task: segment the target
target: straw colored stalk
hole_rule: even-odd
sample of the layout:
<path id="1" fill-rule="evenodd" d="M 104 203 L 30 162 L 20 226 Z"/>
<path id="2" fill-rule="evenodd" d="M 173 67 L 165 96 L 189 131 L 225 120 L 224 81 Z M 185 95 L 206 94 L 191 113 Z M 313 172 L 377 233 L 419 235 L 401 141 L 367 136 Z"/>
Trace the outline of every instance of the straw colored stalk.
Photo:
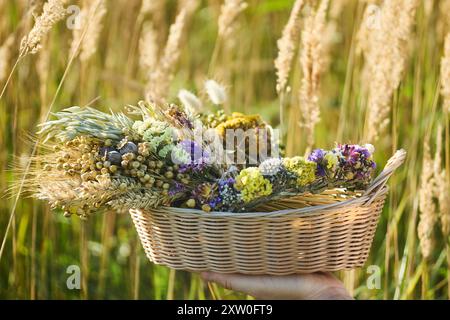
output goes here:
<path id="1" fill-rule="evenodd" d="M 143 26 L 143 27 L 139 44 L 140 56 L 139 62 L 142 69 L 147 71 L 152 70 L 156 67 L 158 61 L 159 49 L 157 39 L 157 33 L 154 27 L 152 22 L 146 21 Z"/>
<path id="2" fill-rule="evenodd" d="M 300 14 L 304 4 L 304 0 L 296 0 L 287 23 L 283 30 L 281 38 L 277 41 L 278 51 L 278 55 L 274 62 L 277 78 L 276 89 L 278 94 L 280 95 L 284 93 L 286 89 L 293 59 L 297 47 L 300 29 Z"/>
<path id="3" fill-rule="evenodd" d="M 434 182 L 435 180 L 434 197 L 438 200 L 439 206 L 439 217 L 440 217 L 442 233 L 446 239 L 450 236 L 450 200 L 448 196 L 450 192 L 450 181 L 449 181 L 444 168 L 442 168 L 442 160 L 441 156 L 442 152 L 442 137 L 443 133 L 442 126 L 439 126 L 437 132 L 436 150 L 433 169 L 434 169 Z"/>
<path id="4" fill-rule="evenodd" d="M 80 57 L 79 55 L 81 61 L 86 61 L 95 54 L 97 50 L 99 37 L 102 29 L 102 21 L 107 11 L 105 0 L 98 0 L 94 1 L 87 1 L 79 14 L 80 24 L 79 28 L 75 28 L 73 31 L 73 38 L 71 46 L 71 55 L 75 54 L 78 45 L 82 37 L 83 33 L 85 33 L 85 35 L 81 42 Z"/>
<path id="5" fill-rule="evenodd" d="M 179 0 L 178 3 L 178 9 L 181 10 L 184 8 L 186 11 L 188 16 L 190 16 L 196 11 L 200 4 L 200 1 L 198 0 Z"/>
<path id="6" fill-rule="evenodd" d="M 161 9 L 164 5 L 164 1 L 158 0 L 142 0 L 139 15 L 143 17 L 149 14 L 154 13 Z"/>
<path id="7" fill-rule="evenodd" d="M 240 13 L 247 8 L 248 4 L 244 1 L 238 0 L 225 0 L 221 7 L 220 13 L 218 21 L 218 30 L 219 38 L 225 39 L 230 38 L 236 27 L 236 23 L 235 22 Z"/>
<path id="8" fill-rule="evenodd" d="M 37 17 L 34 25 L 30 32 L 21 40 L 20 55 L 21 57 L 29 53 L 36 54 L 41 48 L 41 42 L 44 38 L 49 32 L 55 24 L 66 17 L 67 13 L 64 7 L 68 0 L 48 0 L 43 7 L 43 11 L 41 15 Z"/>
<path id="9" fill-rule="evenodd" d="M 365 22 L 369 27 L 369 32 L 365 35 L 368 36 L 364 54 L 370 76 L 368 106 L 368 122 L 367 141 L 374 141 L 378 139 L 380 135 L 388 126 L 393 94 L 400 84 L 405 67 L 408 54 L 408 42 L 411 37 L 411 30 L 414 22 L 418 1 L 416 0 L 386 0 L 381 8 L 381 12 L 376 11 L 375 20 L 369 22 Z"/>
<path id="10" fill-rule="evenodd" d="M 41 105 L 47 105 L 47 92 L 50 66 L 51 52 L 48 48 L 43 48 L 39 53 L 36 63 L 36 68 L 39 79 L 39 88 L 41 103 Z M 41 117 L 46 110 L 45 109 L 41 108 Z M 48 38 L 44 42 L 48 42 Z"/>
<path id="11" fill-rule="evenodd" d="M 422 255 L 425 260 L 429 260 L 433 250 L 433 229 L 436 223 L 437 218 L 436 211 L 436 206 L 433 198 L 435 190 L 434 168 L 434 164 L 430 154 L 430 148 L 429 143 L 425 142 L 421 177 L 419 193 L 419 209 L 420 211 L 418 229 L 418 235 L 420 242 L 420 247 Z"/>
<path id="12" fill-rule="evenodd" d="M 11 55 L 12 46 L 14 42 L 14 38 L 11 34 L 5 41 L 0 48 L 0 82 L 1 82 L 6 78 L 10 59 Z"/>
<path id="13" fill-rule="evenodd" d="M 319 100 L 320 80 L 323 70 L 323 48 L 322 39 L 325 26 L 326 13 L 329 1 L 327 0 L 322 0 L 317 10 L 306 17 L 304 28 L 302 35 L 302 46 L 300 60 L 303 76 L 299 93 L 299 99 L 301 115 L 300 120 L 300 124 L 305 130 L 308 149 L 312 148 L 314 141 L 314 132 L 316 124 L 319 122 L 320 118 Z"/>
<path id="14" fill-rule="evenodd" d="M 176 18 L 175 22 L 171 25 L 169 34 L 164 51 L 155 69 L 149 70 L 146 94 L 147 100 L 159 103 L 165 102 L 176 65 L 179 59 L 181 50 L 181 42 L 186 20 L 186 12 L 183 8 L 179 13 Z"/>
<path id="15" fill-rule="evenodd" d="M 442 58 L 441 65 L 441 92 L 443 99 L 443 108 L 445 113 L 450 114 L 450 31 L 446 37 L 445 41 L 444 50 L 444 54 Z"/>
<path id="16" fill-rule="evenodd" d="M 436 22 L 437 26 L 436 25 L 437 32 L 439 39 L 444 39 L 447 34 L 448 30 L 450 30 L 450 0 L 440 0 L 438 5 L 439 11 L 439 16 Z"/>

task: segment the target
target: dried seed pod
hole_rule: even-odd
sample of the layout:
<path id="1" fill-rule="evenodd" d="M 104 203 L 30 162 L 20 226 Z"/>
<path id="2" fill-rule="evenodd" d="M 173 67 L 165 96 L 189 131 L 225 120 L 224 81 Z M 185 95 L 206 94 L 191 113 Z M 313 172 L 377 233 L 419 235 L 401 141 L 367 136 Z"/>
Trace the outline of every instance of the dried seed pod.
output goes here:
<path id="1" fill-rule="evenodd" d="M 140 167 L 140 162 L 138 161 L 133 161 L 131 164 L 132 168 L 137 169 Z"/>
<path id="2" fill-rule="evenodd" d="M 121 154 L 117 151 L 114 150 L 109 152 L 106 159 L 112 164 L 119 165 L 121 163 L 122 159 L 122 158 Z"/>
<path id="3" fill-rule="evenodd" d="M 115 150 L 114 149 L 114 148 L 109 146 L 105 146 L 100 148 L 98 154 L 101 157 L 99 158 L 103 158 L 107 159 L 106 158 L 108 154 L 109 153 Z"/>
<path id="4" fill-rule="evenodd" d="M 122 162 L 121 160 L 121 165 L 123 168 L 127 168 L 129 163 L 129 161 L 127 160 L 123 160 Z"/>
<path id="5" fill-rule="evenodd" d="M 131 142 L 127 142 L 122 148 L 120 148 L 119 152 L 123 155 L 127 153 L 131 153 L 136 154 L 138 152 L 138 148 L 135 143 Z"/>
<path id="6" fill-rule="evenodd" d="M 190 199 L 186 201 L 186 205 L 190 208 L 194 208 L 196 204 L 195 199 Z"/>
<path id="7" fill-rule="evenodd" d="M 206 212 L 210 212 L 211 211 L 211 207 L 207 204 L 203 204 L 201 208 L 202 210 Z"/>
<path id="8" fill-rule="evenodd" d="M 122 155 L 122 159 L 124 160 L 131 161 L 135 159 L 135 154 L 131 153 L 126 153 Z"/>
<path id="9" fill-rule="evenodd" d="M 169 179 L 172 179 L 174 177 L 174 173 L 172 171 L 168 171 L 165 173 L 165 177 Z"/>

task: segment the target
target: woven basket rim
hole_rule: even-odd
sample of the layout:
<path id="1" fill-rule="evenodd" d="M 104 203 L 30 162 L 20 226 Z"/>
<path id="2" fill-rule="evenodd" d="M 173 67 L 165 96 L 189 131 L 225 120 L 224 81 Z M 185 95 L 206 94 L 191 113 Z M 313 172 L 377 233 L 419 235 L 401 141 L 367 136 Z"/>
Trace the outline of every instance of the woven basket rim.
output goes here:
<path id="1" fill-rule="evenodd" d="M 296 214 L 303 214 L 314 213 L 318 211 L 322 211 L 331 210 L 342 207 L 347 207 L 361 205 L 365 205 L 368 201 L 373 199 L 372 194 L 362 194 L 364 195 L 354 197 L 354 198 L 330 204 L 320 205 L 307 207 L 278 210 L 267 212 L 223 212 L 215 211 L 207 212 L 197 209 L 173 207 L 162 207 L 155 209 L 148 209 L 144 210 L 140 209 L 131 209 L 134 210 L 141 210 L 145 212 L 157 211 L 158 212 L 164 212 L 195 216 L 202 215 L 210 217 L 233 217 L 237 218 L 246 217 L 268 217 L 289 215 Z M 377 193 L 375 198 L 383 197 L 388 191 L 388 186 L 384 185 Z"/>

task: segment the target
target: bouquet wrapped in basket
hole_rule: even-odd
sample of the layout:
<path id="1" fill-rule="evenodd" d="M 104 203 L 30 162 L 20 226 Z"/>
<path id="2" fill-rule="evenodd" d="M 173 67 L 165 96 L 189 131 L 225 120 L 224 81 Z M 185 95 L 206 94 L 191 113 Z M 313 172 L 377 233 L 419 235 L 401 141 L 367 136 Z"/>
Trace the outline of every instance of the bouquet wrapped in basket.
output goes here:
<path id="1" fill-rule="evenodd" d="M 74 215 L 84 218 L 99 210 L 110 210 L 130 213 L 148 258 L 155 263 L 178 269 L 194 271 L 236 272 L 247 274 L 272 274 L 277 275 L 304 272 L 344 270 L 362 266 L 367 258 L 378 220 L 387 192 L 386 181 L 392 173 L 404 160 L 405 151 L 398 151 L 377 178 L 373 178 L 376 166 L 373 158 L 374 148 L 371 144 L 361 145 L 338 144 L 328 150 L 316 149 L 306 156 L 284 157 L 278 142 L 279 134 L 258 115 L 247 115 L 240 113 L 226 114 L 222 109 L 212 113 L 204 113 L 174 105 L 158 106 L 141 102 L 136 106 L 128 106 L 127 113 L 104 113 L 89 107 L 72 107 L 54 114 L 55 119 L 40 125 L 40 133 L 46 136 L 40 156 L 36 157 L 27 186 L 37 197 L 48 201 L 53 208 L 62 210 L 67 217 Z"/>

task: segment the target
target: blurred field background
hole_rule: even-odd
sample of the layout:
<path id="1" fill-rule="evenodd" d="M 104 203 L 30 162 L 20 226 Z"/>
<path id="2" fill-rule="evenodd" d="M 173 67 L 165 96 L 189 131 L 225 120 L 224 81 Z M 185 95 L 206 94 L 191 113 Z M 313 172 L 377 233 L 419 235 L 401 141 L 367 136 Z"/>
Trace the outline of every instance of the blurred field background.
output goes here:
<path id="1" fill-rule="evenodd" d="M 0 90 L 4 86 L 17 60 L 21 55 L 0 102 L 0 193 L 5 195 L 0 202 L 0 299 L 230 299 L 247 297 L 213 285 L 209 287 L 196 275 L 150 264 L 144 254 L 129 216 L 112 213 L 99 214 L 84 222 L 77 218 L 67 219 L 59 213 L 53 213 L 45 203 L 24 197 L 17 200 L 6 196 L 9 185 L 23 177 L 13 175 L 10 169 L 15 161 L 25 167 L 33 146 L 30 136 L 50 109 L 56 111 L 69 106 L 89 104 L 105 110 L 119 110 L 144 98 L 146 93 L 159 90 L 160 98 L 176 102 L 179 89 L 187 89 L 203 97 L 203 82 L 211 77 L 226 86 L 229 95 L 227 110 L 260 113 L 275 126 L 283 127 L 287 154 L 304 154 L 310 146 L 331 148 L 335 142 L 372 143 L 376 149 L 376 160 L 380 169 L 397 148 L 408 150 L 407 162 L 389 182 L 391 191 L 379 224 L 367 266 L 376 264 L 381 270 L 381 289 L 369 289 L 365 283 L 369 275 L 366 268 L 338 274 L 352 294 L 358 299 L 448 299 L 450 295 L 449 202 L 450 149 L 449 130 L 450 90 L 450 36 L 447 51 L 444 47 L 446 35 L 450 34 L 450 0 L 405 0 L 367 1 L 349 0 L 305 1 L 292 35 L 292 64 L 288 71 L 288 89 L 276 90 L 277 78 L 274 62 L 278 54 L 277 40 L 281 37 L 294 5 L 292 0 L 245 1 L 225 1 L 230 7 L 221 7 L 224 1 L 158 0 L 65 1 L 65 7 L 74 4 L 89 13 L 91 23 L 74 32 L 68 25 L 71 13 L 40 34 L 42 47 L 34 52 L 21 50 L 21 40 L 33 27 L 35 18 L 41 15 L 44 1 L 0 0 Z M 82 290 L 69 290 L 66 286 L 68 265 L 81 266 Z M 171 30 L 170 26 L 182 10 L 185 18 Z M 280 126 L 280 95 L 283 121 Z M 170 33 L 173 43 L 165 44 Z"/>

